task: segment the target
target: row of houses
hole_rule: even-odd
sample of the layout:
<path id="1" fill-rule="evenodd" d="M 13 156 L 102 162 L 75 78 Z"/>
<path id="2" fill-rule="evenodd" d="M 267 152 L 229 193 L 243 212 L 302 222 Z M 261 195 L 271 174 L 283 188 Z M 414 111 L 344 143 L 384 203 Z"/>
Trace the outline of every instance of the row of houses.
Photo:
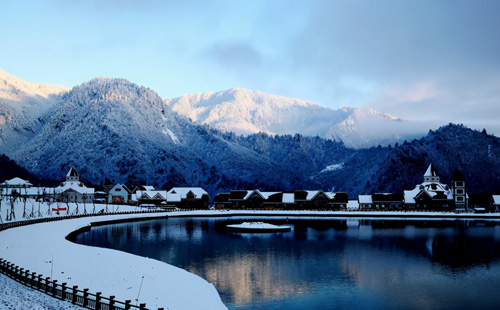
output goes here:
<path id="1" fill-rule="evenodd" d="M 347 208 L 348 200 L 348 194 L 343 192 L 306 191 L 282 192 L 262 192 L 258 190 L 233 190 L 228 193 L 220 193 L 215 196 L 213 202 L 216 209 L 276 209 L 317 210 L 342 210 Z"/>
<path id="2" fill-rule="evenodd" d="M 356 208 L 362 210 L 418 210 L 464 212 L 500 212 L 500 195 L 479 194 L 469 196 L 467 192 L 467 183 L 462 173 L 458 169 L 454 172 L 450 185 L 442 183 L 440 176 L 434 166 L 430 164 L 424 174 L 422 183 L 418 184 L 411 190 L 405 190 L 401 193 L 373 193 L 369 195 L 359 195 Z M 348 208 L 348 194 L 343 192 L 308 191 L 280 192 L 262 192 L 258 190 L 234 190 L 227 193 L 218 193 L 213 201 L 216 209 L 281 209 L 314 210 L 344 210 Z"/>
<path id="3" fill-rule="evenodd" d="M 86 187 L 79 179 L 79 175 L 75 168 L 71 167 L 66 176 L 66 179 L 58 187 L 34 187 L 32 183 L 17 177 L 6 181 L 0 184 L 0 197 L 6 197 L 23 199 L 24 198 L 34 199 L 38 201 L 72 203 L 102 203 L 133 204 L 141 206 L 157 206 L 168 208 L 207 209 L 209 202 L 209 196 L 207 192 L 201 188 L 197 187 L 174 187 L 168 191 L 164 190 L 156 190 L 151 186 L 136 186 L 131 190 L 125 185 L 121 184 L 117 184 L 105 191 L 97 191 L 93 188 Z"/>
<path id="4" fill-rule="evenodd" d="M 118 184 L 108 187 L 103 191 L 97 191 L 93 188 L 86 187 L 81 181 L 75 168 L 71 167 L 66 176 L 65 180 L 58 186 L 53 188 L 45 187 L 35 187 L 28 181 L 18 178 L 11 179 L 0 184 L 0 196 L 33 198 L 39 201 L 62 202 L 131 204 L 143 206 L 157 206 L 168 208 L 205 209 L 209 207 L 210 199 L 208 193 L 200 187 L 175 187 L 169 190 L 157 190 L 151 186 L 137 186 L 132 189 L 123 184 Z M 464 212 L 468 211 L 483 212 L 500 212 L 500 195 L 473 195 L 469 197 L 466 180 L 460 171 L 456 170 L 452 178 L 450 186 L 441 182 L 440 177 L 434 166 L 430 164 L 424 174 L 422 184 L 417 184 L 413 190 L 406 190 L 402 193 L 376 193 L 358 196 L 358 207 L 362 210 L 423 210 Z M 291 192 L 268 192 L 255 190 L 231 190 L 230 192 L 218 193 L 213 200 L 214 207 L 218 209 L 279 209 L 312 210 L 344 210 L 348 208 L 349 198 L 346 192 L 331 192 L 318 190 L 312 191 L 298 190 Z"/>

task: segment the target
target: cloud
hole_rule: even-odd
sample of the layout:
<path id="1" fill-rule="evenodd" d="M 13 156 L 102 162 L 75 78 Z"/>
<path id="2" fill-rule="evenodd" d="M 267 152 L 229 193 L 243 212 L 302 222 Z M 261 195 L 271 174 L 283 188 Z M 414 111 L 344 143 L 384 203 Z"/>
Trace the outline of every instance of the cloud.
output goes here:
<path id="1" fill-rule="evenodd" d="M 301 78 L 309 84 L 311 93 L 323 95 L 311 99 L 321 104 L 336 107 L 354 105 L 372 108 L 407 118 L 435 119 L 444 122 L 460 122 L 472 124 L 493 123 L 500 111 L 499 99 L 500 45 L 500 20 L 497 15 L 500 10 L 500 2 L 482 0 L 477 2 L 463 1 L 353 1 L 316 1 L 304 12 L 306 19 L 301 30 L 296 33 L 289 42 L 286 54 L 291 65 L 288 75 Z M 500 134 L 500 126 L 496 125 L 496 132 Z"/>
<path id="2" fill-rule="evenodd" d="M 214 61 L 217 65 L 234 70 L 251 70 L 257 66 L 261 66 L 263 59 L 263 55 L 252 45 L 247 42 L 217 42 L 208 48 L 205 55 L 210 61 Z"/>
<path id="3" fill-rule="evenodd" d="M 500 125 L 498 116 L 500 112 L 500 74 L 481 77 L 458 76 L 440 79 L 432 82 L 428 81 L 419 82 L 412 85 L 403 84 L 396 87 L 385 89 L 366 106 L 392 114 L 408 119 L 417 120 L 430 120 L 442 125 L 450 122 L 457 123 L 462 123 L 472 128 L 477 129 L 487 128 L 489 132 L 500 134 Z"/>

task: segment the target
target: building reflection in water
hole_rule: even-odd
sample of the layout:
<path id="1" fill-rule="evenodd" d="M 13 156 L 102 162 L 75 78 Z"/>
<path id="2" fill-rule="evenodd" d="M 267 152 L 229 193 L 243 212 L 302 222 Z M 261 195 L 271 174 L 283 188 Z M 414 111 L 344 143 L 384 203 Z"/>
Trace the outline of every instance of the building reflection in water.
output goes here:
<path id="1" fill-rule="evenodd" d="M 227 223 L 247 221 L 248 219 L 178 219 L 156 220 L 99 227 L 77 237 L 77 242 L 118 249 L 164 261 L 199 275 L 215 285 L 223 300 L 229 307 L 275 309 L 285 306 L 289 309 L 365 308 L 367 304 L 375 308 L 391 307 L 412 308 L 465 308 L 479 305 L 486 307 L 500 301 L 500 297 L 489 295 L 479 301 L 473 297 L 500 283 L 500 227 L 497 221 L 437 220 L 407 220 L 323 219 L 309 220 L 291 219 L 289 223 L 294 228 L 290 233 L 267 234 L 246 234 L 227 232 L 224 228 Z M 284 219 L 268 219 L 267 222 L 285 223 Z"/>

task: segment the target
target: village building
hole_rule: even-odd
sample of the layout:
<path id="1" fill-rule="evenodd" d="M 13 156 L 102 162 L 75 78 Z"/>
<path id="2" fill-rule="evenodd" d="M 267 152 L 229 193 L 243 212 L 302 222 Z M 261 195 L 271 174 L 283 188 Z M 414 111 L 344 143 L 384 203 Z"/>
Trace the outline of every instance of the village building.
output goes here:
<path id="1" fill-rule="evenodd" d="M 123 204 L 128 204 L 131 198 L 131 191 L 126 185 L 122 184 L 115 184 L 108 192 L 108 203 Z"/>
<path id="2" fill-rule="evenodd" d="M 500 195 L 492 195 L 491 202 L 491 208 L 492 212 L 500 212 Z"/>
<path id="3" fill-rule="evenodd" d="M 231 195 L 230 193 L 226 193 L 222 192 L 223 193 L 217 193 L 213 200 L 214 205 L 215 209 L 221 210 L 222 209 L 230 209 L 232 205 L 232 204 L 229 200 Z"/>
<path id="4" fill-rule="evenodd" d="M 480 213 L 495 212 L 493 207 L 492 209 L 492 195 L 487 193 L 478 193 L 474 194 L 470 194 L 469 196 L 468 203 L 468 208 L 470 211 L 474 211 L 474 213 Z"/>
<path id="5" fill-rule="evenodd" d="M 465 190 L 466 186 L 465 180 L 460 172 L 455 172 L 452 182 L 456 188 L 454 188 L 440 182 L 440 177 L 435 168 L 432 164 L 430 164 L 424 175 L 424 182 L 418 185 L 412 190 L 404 191 L 404 203 L 406 209 L 432 210 L 435 211 L 451 211 L 462 212 L 467 209 L 468 203 L 468 197 Z"/>
<path id="6" fill-rule="evenodd" d="M 363 210 L 399 210 L 403 208 L 404 204 L 404 194 L 400 193 L 375 193 L 371 195 L 358 195 L 359 208 Z"/>
<path id="7" fill-rule="evenodd" d="M 215 208 L 220 209 L 264 209 L 271 210 L 275 209 L 318 210 L 340 210 L 347 208 L 348 198 L 347 193 L 341 193 L 317 191 L 297 191 L 289 193 L 281 192 L 263 192 L 259 190 L 233 190 L 228 193 L 218 193 L 214 199 Z"/>
<path id="8" fill-rule="evenodd" d="M 56 199 L 61 202 L 74 202 L 79 203 L 83 202 L 87 203 L 91 203 L 94 197 L 94 188 L 87 188 L 79 179 L 79 175 L 73 165 L 68 172 L 66 176 L 66 181 L 62 182 L 54 191 L 56 196 Z"/>
<path id="9" fill-rule="evenodd" d="M 208 209 L 209 201 L 209 195 L 203 188 L 199 187 L 174 187 L 167 192 L 167 198 L 166 200 L 168 205 L 172 205 L 178 208 L 187 209 Z"/>
<path id="10" fill-rule="evenodd" d="M 132 188 L 131 189 L 131 193 L 134 194 L 138 191 L 153 191 L 155 190 L 154 186 L 144 185 L 139 185 Z"/>
<path id="11" fill-rule="evenodd" d="M 297 208 L 304 210 L 343 210 L 347 208 L 348 200 L 348 194 L 344 192 L 326 192 L 318 190 L 314 191 L 295 191 L 295 203 L 297 204 Z"/>
<path id="12" fill-rule="evenodd" d="M 263 203 L 264 209 L 270 210 L 279 209 L 296 209 L 295 197 L 294 193 L 273 192 L 271 193 L 263 193 L 264 196 L 267 196 L 267 199 Z"/>
<path id="13" fill-rule="evenodd" d="M 7 180 L 2 183 L 0 183 L 0 194 L 3 196 L 13 196 L 27 195 L 27 190 L 33 186 L 33 184 L 26 180 L 24 180 L 18 177 L 9 180 Z"/>
<path id="14" fill-rule="evenodd" d="M 167 191 L 163 190 L 137 190 L 135 193 L 131 195 L 132 201 L 137 202 L 138 206 L 145 207 L 151 207 L 163 205 L 167 204 Z"/>
<path id="15" fill-rule="evenodd" d="M 358 201 L 359 209 L 364 210 L 368 210 L 372 209 L 373 204 L 372 195 L 358 195 Z"/>

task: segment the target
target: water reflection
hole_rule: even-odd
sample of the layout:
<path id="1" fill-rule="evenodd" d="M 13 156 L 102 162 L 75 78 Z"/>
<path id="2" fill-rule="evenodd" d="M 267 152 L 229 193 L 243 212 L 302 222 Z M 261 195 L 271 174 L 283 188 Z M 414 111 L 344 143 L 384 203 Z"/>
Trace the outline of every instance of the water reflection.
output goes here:
<path id="1" fill-rule="evenodd" d="M 498 221 L 443 220 L 379 220 L 357 219 L 290 219 L 291 232 L 274 234 L 247 234 L 227 232 L 224 228 L 226 224 L 251 220 L 246 218 L 214 219 L 195 219 L 156 220 L 99 227 L 77 237 L 79 243 L 118 249 L 167 262 L 199 275 L 215 285 L 225 303 L 232 309 L 315 309 L 348 308 L 364 309 L 401 308 L 405 309 L 494 308 L 500 299 L 490 292 L 492 287 L 500 285 L 500 227 Z M 284 224 L 285 219 L 271 219 L 266 222 Z"/>

